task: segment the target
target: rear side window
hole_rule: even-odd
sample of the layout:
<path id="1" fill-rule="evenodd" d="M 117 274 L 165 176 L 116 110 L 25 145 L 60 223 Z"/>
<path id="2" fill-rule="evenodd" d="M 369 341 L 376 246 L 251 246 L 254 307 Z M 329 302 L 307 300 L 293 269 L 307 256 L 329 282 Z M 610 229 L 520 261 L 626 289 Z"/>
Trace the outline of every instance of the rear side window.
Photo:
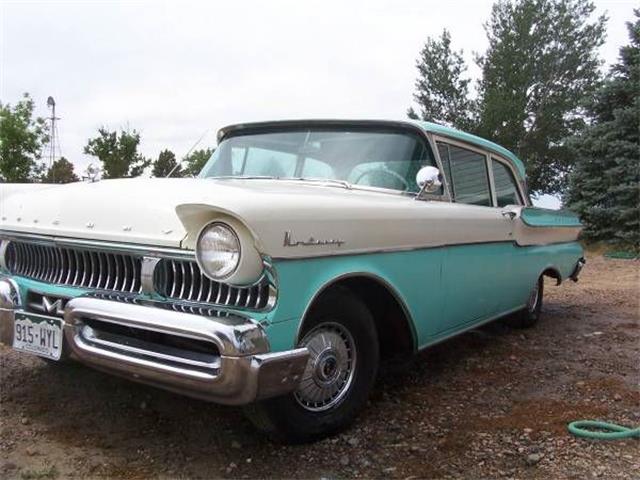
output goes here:
<path id="1" fill-rule="evenodd" d="M 508 167 L 502 163 L 492 158 L 492 167 L 498 207 L 503 207 L 507 205 L 521 205 L 522 201 L 520 197 L 515 179 L 512 173 Z"/>
<path id="2" fill-rule="evenodd" d="M 445 176 L 451 188 L 453 200 L 457 202 L 483 206 L 492 206 L 492 204 L 486 160 L 484 155 L 458 146 L 441 143 L 438 146 L 442 162 Z"/>

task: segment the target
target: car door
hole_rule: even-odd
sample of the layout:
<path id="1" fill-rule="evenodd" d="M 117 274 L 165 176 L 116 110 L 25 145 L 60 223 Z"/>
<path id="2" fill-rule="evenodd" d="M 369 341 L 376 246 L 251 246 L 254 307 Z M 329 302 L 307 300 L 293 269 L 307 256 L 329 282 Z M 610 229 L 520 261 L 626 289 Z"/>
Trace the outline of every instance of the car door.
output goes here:
<path id="1" fill-rule="evenodd" d="M 470 145 L 446 139 L 436 139 L 438 151 L 454 205 L 447 226 L 449 238 L 443 262 L 443 284 L 446 297 L 441 332 L 454 331 L 492 316 L 500 310 L 502 292 L 510 283 L 513 251 L 513 222 L 503 214 L 502 209 L 496 207 L 493 193 L 489 156 L 486 152 Z"/>
<path id="2" fill-rule="evenodd" d="M 521 211 L 525 203 L 525 199 L 516 179 L 517 178 L 509 162 L 492 154 L 490 162 L 491 171 L 493 182 L 495 208 L 510 221 L 513 234 L 514 246 L 510 263 L 510 281 L 504 283 L 499 305 L 500 311 L 505 312 L 522 305 L 526 300 L 537 277 L 537 271 L 531 271 L 531 267 L 539 262 L 531 262 L 531 256 L 535 257 L 537 253 L 529 249 L 517 247 L 518 225 L 522 222 Z"/>

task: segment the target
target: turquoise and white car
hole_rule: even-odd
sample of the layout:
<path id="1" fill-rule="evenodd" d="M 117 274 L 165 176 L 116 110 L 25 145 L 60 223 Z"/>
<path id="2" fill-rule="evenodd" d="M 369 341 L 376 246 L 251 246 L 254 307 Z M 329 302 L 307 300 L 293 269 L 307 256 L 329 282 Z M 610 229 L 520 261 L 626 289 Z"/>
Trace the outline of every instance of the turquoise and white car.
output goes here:
<path id="1" fill-rule="evenodd" d="M 584 262 L 582 249 L 576 241 L 581 225 L 572 213 L 532 208 L 526 185 L 524 164 L 509 151 L 484 139 L 434 124 L 410 121 L 305 120 L 240 124 L 221 129 L 217 148 L 197 179 L 124 179 L 63 185 L 0 185 L 0 339 L 17 350 L 43 357 L 52 362 L 74 360 L 113 374 L 222 404 L 244 405 L 257 426 L 290 441 L 305 441 L 338 431 L 348 425 L 365 405 L 380 366 L 396 357 L 407 358 L 426 347 L 508 314 L 516 326 L 532 326 L 541 314 L 544 275 L 560 282 L 576 278 Z"/>

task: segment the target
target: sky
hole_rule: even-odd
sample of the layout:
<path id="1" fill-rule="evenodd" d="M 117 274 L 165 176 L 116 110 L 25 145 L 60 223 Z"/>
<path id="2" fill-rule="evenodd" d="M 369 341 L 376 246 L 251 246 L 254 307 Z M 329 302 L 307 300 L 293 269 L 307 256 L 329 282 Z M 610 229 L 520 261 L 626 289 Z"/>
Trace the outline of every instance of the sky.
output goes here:
<path id="1" fill-rule="evenodd" d="M 472 77 L 480 75 L 473 63 L 473 54 L 483 52 L 487 44 L 483 24 L 490 15 L 491 0 L 418 1 L 414 0 L 230 1 L 91 1 L 23 1 L 0 0 L 0 102 L 15 103 L 25 91 L 35 99 L 37 115 L 48 117 L 47 96 L 56 98 L 61 153 L 82 172 L 93 159 L 83 153 L 83 147 L 99 127 L 136 129 L 141 135 L 141 153 L 155 159 L 160 151 L 168 147 L 181 159 L 202 136 L 197 148 L 215 146 L 216 130 L 231 123 L 288 118 L 404 118 L 411 103 L 416 74 L 415 60 L 427 37 L 439 35 L 443 28 L 450 29 L 454 49 L 463 49 Z M 635 0 L 596 0 L 597 15 L 606 13 L 609 17 L 607 42 L 600 51 L 606 66 L 616 61 L 619 47 L 627 42 L 626 21 L 631 21 Z"/>

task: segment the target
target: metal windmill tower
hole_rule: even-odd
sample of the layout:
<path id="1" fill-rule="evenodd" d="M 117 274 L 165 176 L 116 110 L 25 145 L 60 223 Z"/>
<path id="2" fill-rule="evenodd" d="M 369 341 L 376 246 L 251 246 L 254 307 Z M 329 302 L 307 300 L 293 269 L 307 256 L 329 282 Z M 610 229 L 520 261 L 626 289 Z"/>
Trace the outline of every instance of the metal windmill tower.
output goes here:
<path id="1" fill-rule="evenodd" d="M 51 111 L 51 115 L 48 119 L 50 123 L 50 138 L 48 146 L 48 167 L 50 169 L 57 158 L 61 157 L 61 151 L 59 143 L 59 136 L 56 122 L 61 118 L 56 117 L 56 103 L 53 97 L 49 96 L 47 100 L 47 106 Z"/>

